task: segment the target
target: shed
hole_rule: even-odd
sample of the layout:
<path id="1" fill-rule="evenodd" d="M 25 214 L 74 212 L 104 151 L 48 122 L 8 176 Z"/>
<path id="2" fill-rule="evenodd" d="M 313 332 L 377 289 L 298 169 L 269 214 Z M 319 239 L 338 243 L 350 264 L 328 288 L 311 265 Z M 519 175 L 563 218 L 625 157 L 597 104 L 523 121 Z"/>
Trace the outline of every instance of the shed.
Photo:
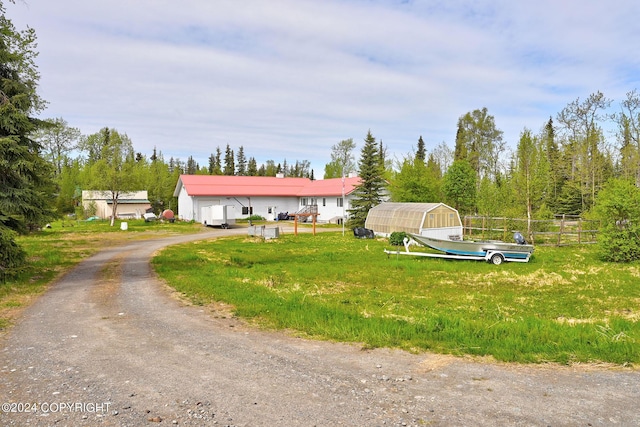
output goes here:
<path id="1" fill-rule="evenodd" d="M 121 219 L 128 218 L 140 219 L 142 216 L 151 206 L 146 189 L 142 191 L 127 192 L 119 194 L 116 216 Z M 82 203 L 85 211 L 92 211 L 91 215 L 97 216 L 101 218 L 109 218 L 112 213 L 113 195 L 108 191 L 90 191 L 84 190 L 82 193 Z"/>
<path id="2" fill-rule="evenodd" d="M 463 235 L 462 223 L 457 210 L 443 203 L 402 203 L 384 202 L 370 209 L 365 224 L 366 228 L 373 229 L 376 234 L 387 236 L 394 232 L 407 232 L 440 239 L 461 240 Z"/>

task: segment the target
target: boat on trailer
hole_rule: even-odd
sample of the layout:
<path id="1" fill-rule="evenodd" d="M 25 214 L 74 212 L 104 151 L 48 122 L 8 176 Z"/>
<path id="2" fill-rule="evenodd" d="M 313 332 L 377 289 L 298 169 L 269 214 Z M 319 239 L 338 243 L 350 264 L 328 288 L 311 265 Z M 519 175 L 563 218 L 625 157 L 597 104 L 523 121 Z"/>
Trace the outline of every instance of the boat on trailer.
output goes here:
<path id="1" fill-rule="evenodd" d="M 408 237 L 404 239 L 405 252 L 384 250 L 388 254 L 395 254 L 421 256 L 440 258 L 476 260 L 484 260 L 499 266 L 503 261 L 518 262 L 528 262 L 534 250 L 533 245 L 527 243 L 521 233 L 514 233 L 514 243 L 493 240 L 485 241 L 455 240 L 448 240 L 438 239 L 417 234 L 409 233 L 410 239 Z M 410 252 L 409 247 L 412 240 L 421 245 L 429 247 L 443 253 Z"/>

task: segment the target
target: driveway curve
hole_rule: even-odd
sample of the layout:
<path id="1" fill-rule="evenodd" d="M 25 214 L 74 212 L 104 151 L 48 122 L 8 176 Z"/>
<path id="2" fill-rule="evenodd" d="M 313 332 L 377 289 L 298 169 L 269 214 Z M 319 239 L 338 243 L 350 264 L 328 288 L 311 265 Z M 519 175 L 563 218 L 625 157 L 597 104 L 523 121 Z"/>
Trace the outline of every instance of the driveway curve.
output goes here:
<path id="1" fill-rule="evenodd" d="M 362 350 L 360 346 L 300 339 L 283 333 L 259 331 L 209 308 L 184 305 L 155 276 L 148 261 L 154 252 L 168 245 L 247 231 L 239 228 L 135 243 L 103 251 L 87 259 L 62 278 L 25 311 L 15 327 L 0 341 L 0 397 L 2 405 L 0 425 L 31 426 L 142 426 L 146 425 L 223 426 L 447 426 L 451 425 L 576 426 L 640 425 L 640 377 L 636 370 L 589 367 L 529 366 L 493 363 L 424 353 L 413 354 L 391 349 Z"/>

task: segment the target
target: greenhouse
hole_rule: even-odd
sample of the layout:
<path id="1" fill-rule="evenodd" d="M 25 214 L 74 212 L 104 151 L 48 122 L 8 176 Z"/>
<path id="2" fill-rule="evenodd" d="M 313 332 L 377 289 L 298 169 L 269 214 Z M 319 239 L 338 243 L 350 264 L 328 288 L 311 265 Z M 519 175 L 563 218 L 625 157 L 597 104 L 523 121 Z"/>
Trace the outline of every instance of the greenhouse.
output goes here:
<path id="1" fill-rule="evenodd" d="M 366 219 L 365 227 L 373 230 L 378 235 L 388 236 L 393 232 L 402 232 L 413 233 L 435 238 L 455 240 L 462 239 L 463 233 L 461 220 L 457 210 L 442 203 L 398 203 L 386 202 L 371 208 Z"/>

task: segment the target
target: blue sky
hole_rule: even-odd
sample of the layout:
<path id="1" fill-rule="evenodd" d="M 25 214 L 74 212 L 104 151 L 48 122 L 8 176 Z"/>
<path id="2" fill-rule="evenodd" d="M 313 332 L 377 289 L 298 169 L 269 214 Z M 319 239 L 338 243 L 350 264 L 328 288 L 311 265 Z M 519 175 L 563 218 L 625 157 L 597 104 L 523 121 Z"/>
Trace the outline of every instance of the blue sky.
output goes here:
<path id="1" fill-rule="evenodd" d="M 87 135 L 107 126 L 129 134 L 136 150 L 150 155 L 155 145 L 165 156 L 186 159 L 191 154 L 203 166 L 216 147 L 241 147 L 259 162 L 309 160 L 318 178 L 330 158 L 331 146 L 349 137 L 357 143 L 356 159 L 368 130 L 387 147 L 390 156 L 400 158 L 413 150 L 421 134 L 429 151 L 443 142 L 453 148 L 458 117 L 485 106 L 512 149 L 525 127 L 536 132 L 570 102 L 600 90 L 613 101 L 614 112 L 629 90 L 640 89 L 639 4 L 636 0 L 491 1 L 297 0 L 185 0 L 180 2 L 165 0 L 28 0 L 5 4 L 7 15 L 18 29 L 33 27 L 38 35 L 40 94 L 50 103 L 41 118 L 61 117 Z"/>

